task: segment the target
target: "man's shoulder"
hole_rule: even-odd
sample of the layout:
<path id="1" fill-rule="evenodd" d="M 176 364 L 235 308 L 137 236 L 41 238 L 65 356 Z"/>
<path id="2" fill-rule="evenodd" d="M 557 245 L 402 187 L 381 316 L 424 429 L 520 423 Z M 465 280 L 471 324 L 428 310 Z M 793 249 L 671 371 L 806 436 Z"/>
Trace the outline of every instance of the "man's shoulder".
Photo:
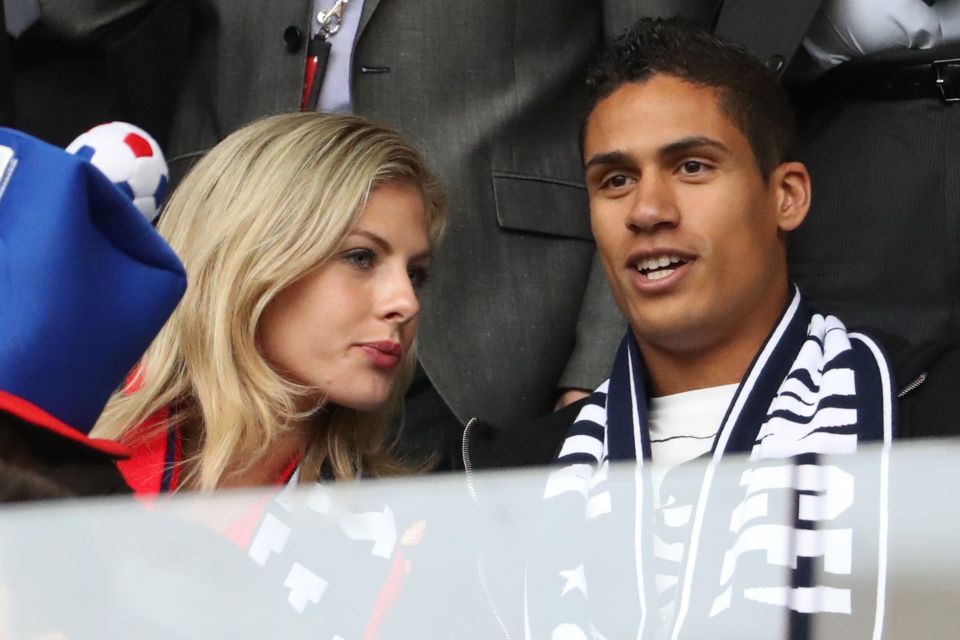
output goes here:
<path id="1" fill-rule="evenodd" d="M 865 329 L 863 333 L 873 339 L 883 349 L 893 374 L 895 391 L 898 401 L 897 438 L 942 437 L 960 435 L 960 395 L 957 391 L 957 384 L 960 380 L 960 339 L 948 334 L 929 340 L 914 344 L 899 336 Z"/>

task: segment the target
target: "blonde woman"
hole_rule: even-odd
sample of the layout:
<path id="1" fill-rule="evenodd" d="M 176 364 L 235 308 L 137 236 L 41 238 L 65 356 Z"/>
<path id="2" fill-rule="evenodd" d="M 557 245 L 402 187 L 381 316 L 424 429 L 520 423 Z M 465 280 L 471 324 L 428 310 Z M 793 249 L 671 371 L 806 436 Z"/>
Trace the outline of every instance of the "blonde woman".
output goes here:
<path id="1" fill-rule="evenodd" d="M 301 113 L 269 117 L 238 130 L 215 147 L 192 169 L 168 202 L 157 228 L 184 262 L 189 282 L 187 294 L 147 352 L 125 389 L 112 398 L 94 430 L 97 436 L 122 440 L 137 453 L 120 467 L 132 489 L 140 493 L 260 486 L 284 482 L 297 467 L 300 482 L 386 474 L 397 467 L 384 448 L 385 425 L 398 403 L 414 366 L 419 287 L 426 277 L 431 251 L 442 233 L 443 217 L 440 188 L 415 150 L 393 132 L 356 117 Z"/>

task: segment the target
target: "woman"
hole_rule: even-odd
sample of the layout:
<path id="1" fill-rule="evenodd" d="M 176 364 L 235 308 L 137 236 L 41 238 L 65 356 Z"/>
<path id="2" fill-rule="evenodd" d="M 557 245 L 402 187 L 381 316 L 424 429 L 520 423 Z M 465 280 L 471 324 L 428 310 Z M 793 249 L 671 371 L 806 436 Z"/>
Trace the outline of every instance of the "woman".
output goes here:
<path id="1" fill-rule="evenodd" d="M 404 391 L 415 362 L 415 336 L 418 310 L 417 291 L 425 279 L 431 252 L 443 229 L 440 188 L 415 151 L 395 133 L 357 117 L 299 113 L 270 117 L 238 130 L 210 151 L 183 180 L 164 210 L 158 228 L 184 263 L 190 284 L 184 300 L 148 350 L 126 389 L 112 398 L 95 429 L 96 436 L 118 439 L 134 448 L 137 455 L 120 467 L 135 492 L 258 486 L 284 482 L 296 466 L 300 482 L 384 474 L 398 468 L 384 448 L 385 426 Z"/>

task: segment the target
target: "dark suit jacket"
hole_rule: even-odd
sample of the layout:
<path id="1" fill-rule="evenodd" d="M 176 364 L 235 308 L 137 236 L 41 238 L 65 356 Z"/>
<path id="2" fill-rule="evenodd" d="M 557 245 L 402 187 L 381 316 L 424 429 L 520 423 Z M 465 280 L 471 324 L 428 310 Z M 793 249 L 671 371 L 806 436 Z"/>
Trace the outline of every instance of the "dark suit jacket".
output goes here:
<path id="1" fill-rule="evenodd" d="M 129 121 L 148 131 L 165 147 L 169 136 L 183 68 L 186 60 L 194 0 L 42 0 L 38 22 L 15 40 L 0 35 L 0 125 L 17 128 L 59 146 L 64 146 L 92 126 L 113 120 Z"/>

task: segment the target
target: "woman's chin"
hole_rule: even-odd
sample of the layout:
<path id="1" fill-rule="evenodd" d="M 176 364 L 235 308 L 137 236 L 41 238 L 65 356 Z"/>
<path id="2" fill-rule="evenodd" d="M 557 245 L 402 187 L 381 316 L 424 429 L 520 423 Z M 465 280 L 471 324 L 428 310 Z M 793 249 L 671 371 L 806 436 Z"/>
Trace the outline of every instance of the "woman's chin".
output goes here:
<path id="1" fill-rule="evenodd" d="M 362 413 L 372 413 L 382 410 L 386 405 L 389 398 L 389 393 L 381 395 L 373 395 L 365 397 L 357 396 L 339 397 L 341 398 L 327 397 L 327 406 L 334 405 Z"/>

